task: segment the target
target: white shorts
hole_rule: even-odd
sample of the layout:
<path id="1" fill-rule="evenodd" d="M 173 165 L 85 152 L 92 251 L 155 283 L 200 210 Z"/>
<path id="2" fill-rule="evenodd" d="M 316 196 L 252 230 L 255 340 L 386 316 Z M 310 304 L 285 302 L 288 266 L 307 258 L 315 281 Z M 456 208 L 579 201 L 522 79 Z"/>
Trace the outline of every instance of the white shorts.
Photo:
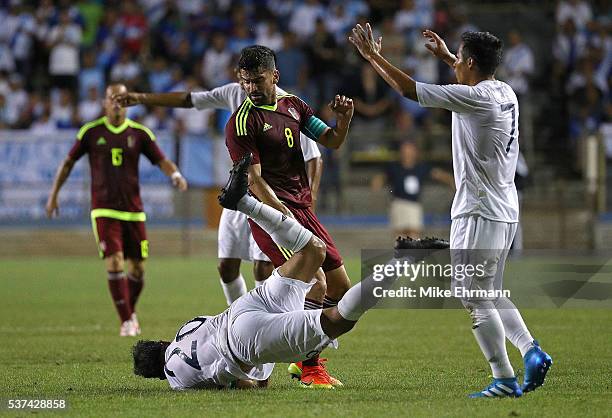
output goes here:
<path id="1" fill-rule="evenodd" d="M 276 268 L 272 275 L 260 286 L 254 289 L 234 302 L 229 309 L 228 328 L 229 342 L 232 354 L 247 365 L 258 365 L 279 362 L 295 362 L 309 358 L 321 352 L 332 340 L 323 332 L 320 321 L 322 309 L 303 311 L 304 300 L 314 281 L 309 284 L 293 279 L 280 276 Z"/>
<path id="2" fill-rule="evenodd" d="M 494 221 L 475 215 L 456 218 L 452 220 L 450 238 L 451 260 L 455 274 L 452 281 L 453 289 L 460 287 L 469 290 L 489 290 L 502 289 L 505 262 L 516 232 L 518 224 Z M 468 266 L 473 266 L 476 270 L 479 265 L 483 274 L 466 275 L 462 277 L 457 274 L 459 265 L 463 270 Z M 480 300 L 492 300 L 496 298 L 484 297 L 467 297 L 465 301 Z"/>
<path id="3" fill-rule="evenodd" d="M 218 232 L 218 258 L 233 258 L 248 261 L 270 261 L 268 257 L 260 250 L 253 237 L 247 219 L 246 215 L 238 211 L 223 209 L 220 220 Z"/>
<path id="4" fill-rule="evenodd" d="M 421 231 L 423 228 L 423 211 L 421 203 L 411 201 L 404 199 L 395 199 L 391 202 L 390 211 L 390 216 L 391 226 L 395 231 L 408 230 L 412 230 Z"/>

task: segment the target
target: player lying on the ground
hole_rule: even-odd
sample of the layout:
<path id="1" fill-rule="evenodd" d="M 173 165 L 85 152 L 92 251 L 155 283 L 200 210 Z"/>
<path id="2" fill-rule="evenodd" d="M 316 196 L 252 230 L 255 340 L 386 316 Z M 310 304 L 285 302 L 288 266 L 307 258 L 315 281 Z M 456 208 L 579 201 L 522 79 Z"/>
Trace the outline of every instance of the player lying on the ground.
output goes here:
<path id="1" fill-rule="evenodd" d="M 194 318 L 179 329 L 173 341 L 140 341 L 133 347 L 134 373 L 147 378 L 168 379 L 170 386 L 177 390 L 192 388 L 254 387 L 265 386 L 276 362 L 292 362 L 318 355 L 334 339 L 350 331 L 363 313 L 374 306 L 378 300 L 368 286 L 390 288 L 396 278 L 388 277 L 375 282 L 369 277 L 351 288 L 334 307 L 315 310 L 303 310 L 304 297 L 312 285 L 313 277 L 325 258 L 326 248 L 325 243 L 293 219 L 247 194 L 247 171 L 253 156 L 247 155 L 235 165 L 227 185 L 219 199 L 224 207 L 243 212 L 256 222 L 280 245 L 293 251 L 293 255 L 260 286 L 238 299 L 224 312 L 216 316 L 203 316 Z M 414 245 L 420 241 L 399 241 L 400 244 Z M 439 241 L 438 248 L 448 247 L 448 243 Z"/>
<path id="2" fill-rule="evenodd" d="M 46 213 L 49 218 L 59 213 L 58 194 L 77 160 L 87 153 L 89 157 L 91 178 L 91 221 L 100 256 L 105 259 L 109 289 L 121 321 L 120 336 L 135 336 L 141 333 L 135 310 L 135 306 L 144 285 L 144 261 L 148 256 L 148 241 L 146 237 L 145 223 L 146 217 L 140 196 L 138 168 L 140 154 L 144 155 L 166 175 L 171 178 L 174 185 L 181 191 L 187 190 L 187 183 L 173 162 L 167 159 L 155 142 L 155 135 L 146 127 L 126 118 L 126 110 L 110 97 L 115 94 L 127 92 L 123 84 L 114 84 L 107 87 L 104 102 L 105 116 L 86 124 L 79 130 L 76 141 L 66 158 L 58 169 L 46 206 Z M 124 274 L 124 260 L 128 262 L 128 273 Z"/>
<path id="3" fill-rule="evenodd" d="M 349 40 L 387 83 L 405 97 L 419 102 L 420 106 L 443 108 L 452 111 L 452 149 L 455 184 L 457 188 L 451 212 L 451 260 L 454 265 L 488 265 L 487 274 L 480 278 L 474 276 L 472 283 L 464 283 L 462 287 L 488 287 L 495 282 L 501 284 L 507 254 L 516 232 L 519 218 L 519 206 L 514 180 L 519 149 L 518 136 L 519 105 L 515 93 L 509 85 L 495 79 L 495 71 L 501 60 L 503 43 L 489 32 L 463 32 L 457 55 L 451 53 L 442 39 L 434 32 L 426 30 L 422 33 L 428 41 L 426 47 L 434 55 L 453 68 L 458 83 L 444 86 L 418 82 L 391 64 L 381 55 L 382 39 L 374 40 L 371 26 L 356 24 Z M 485 388 L 469 397 L 517 397 L 542 385 L 553 360 L 532 337 L 515 305 L 506 296 L 494 299 L 476 298 L 463 298 L 462 302 L 472 317 L 472 331 L 491 368 L 494 381 Z M 506 351 L 505 337 L 520 351 L 524 361 L 525 373 L 524 384 L 520 387 Z"/>
<path id="4" fill-rule="evenodd" d="M 218 270 L 220 275 L 222 288 L 228 305 L 247 292 L 247 285 L 240 271 L 241 260 L 253 261 L 253 273 L 255 280 L 255 286 L 261 285 L 265 279 L 269 277 L 274 267 L 269 259 L 257 245 L 252 235 L 246 216 L 240 212 L 223 209 L 219 222 L 218 237 Z M 112 97 L 123 106 L 131 106 L 141 104 L 152 106 L 162 106 L 184 108 L 195 108 L 199 110 L 210 109 L 227 109 L 234 113 L 246 98 L 246 93 L 238 83 L 229 83 L 209 91 L 185 92 L 151 93 L 123 92 Z M 313 202 L 313 211 L 319 186 L 322 169 L 322 163 L 321 154 L 315 142 L 300 133 L 300 144 L 306 166 Z M 276 85 L 276 94 L 280 96 L 288 94 Z"/>

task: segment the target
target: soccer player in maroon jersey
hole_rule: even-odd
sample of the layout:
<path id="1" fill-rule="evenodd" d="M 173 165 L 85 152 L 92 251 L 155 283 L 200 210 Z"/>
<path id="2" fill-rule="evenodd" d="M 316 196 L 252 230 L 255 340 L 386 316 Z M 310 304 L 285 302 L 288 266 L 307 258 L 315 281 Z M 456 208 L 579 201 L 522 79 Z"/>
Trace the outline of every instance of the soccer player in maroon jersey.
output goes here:
<path id="1" fill-rule="evenodd" d="M 245 154 L 253 153 L 253 160 L 249 170 L 251 192 L 264 203 L 295 219 L 326 243 L 326 258 L 321 267 L 325 274 L 327 287 L 323 304 L 306 296 L 305 309 L 320 309 L 335 306 L 350 287 L 350 282 L 339 253 L 332 238 L 311 209 L 311 193 L 299 141 L 301 132 L 322 145 L 334 149 L 340 147 L 346 139 L 354 108 L 352 99 L 337 95 L 330 105 L 337 118 L 336 128 L 331 128 L 315 116 L 313 109 L 297 97 L 289 94 L 277 95 L 275 87 L 279 80 L 279 73 L 275 66 L 274 53 L 268 48 L 257 45 L 242 49 L 238 65 L 239 82 L 248 96 L 226 124 L 226 143 L 233 161 L 239 161 Z M 317 357 L 290 366 L 289 372 L 300 377 L 303 384 L 310 386 L 329 387 L 330 384 L 341 385 L 339 381 L 328 374 L 321 360 Z M 249 220 L 255 241 L 277 268 L 293 255 L 290 251 L 276 244 L 270 236 L 253 221 Z"/>
<path id="2" fill-rule="evenodd" d="M 46 206 L 47 217 L 59 214 L 58 194 L 77 160 L 88 153 L 91 171 L 91 220 L 100 255 L 105 259 L 110 292 L 121 320 L 120 336 L 135 336 L 141 333 L 135 311 L 135 306 L 143 286 L 144 267 L 143 262 L 148 256 L 148 244 L 144 223 L 146 219 L 140 195 L 138 168 L 139 158 L 142 153 L 165 174 L 172 179 L 173 185 L 183 192 L 187 189 L 187 183 L 173 162 L 167 159 L 155 142 L 155 135 L 146 127 L 126 118 L 126 109 L 111 99 L 111 95 L 127 91 L 123 84 L 114 84 L 107 87 L 104 102 L 105 116 L 84 125 L 78 132 L 76 141 L 66 158 L 58 169 Z M 128 274 L 124 273 L 124 258 L 128 265 Z"/>

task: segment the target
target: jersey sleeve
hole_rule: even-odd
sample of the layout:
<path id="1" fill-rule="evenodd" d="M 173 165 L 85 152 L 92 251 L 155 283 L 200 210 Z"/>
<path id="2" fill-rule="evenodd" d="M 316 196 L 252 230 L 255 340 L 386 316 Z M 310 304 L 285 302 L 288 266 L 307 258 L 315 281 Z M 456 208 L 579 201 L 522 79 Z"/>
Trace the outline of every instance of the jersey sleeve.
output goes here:
<path id="1" fill-rule="evenodd" d="M 71 148 L 68 154 L 68 156 L 71 160 L 76 161 L 80 159 L 84 154 L 88 152 L 89 136 L 84 128 L 82 128 L 77 135 L 76 141 Z"/>
<path id="2" fill-rule="evenodd" d="M 231 97 L 239 93 L 235 90 L 240 90 L 240 86 L 236 83 L 226 84 L 208 91 L 194 92 L 191 93 L 191 100 L 195 108 L 199 110 L 208 109 L 224 109 L 231 110 Z"/>
<path id="3" fill-rule="evenodd" d="M 151 131 L 147 129 L 142 129 L 142 135 L 143 141 L 142 152 L 149 160 L 153 165 L 156 165 L 160 162 L 166 158 L 163 152 L 159 147 L 156 142 L 155 135 Z"/>
<path id="4" fill-rule="evenodd" d="M 471 86 L 457 84 L 445 85 L 439 85 L 416 82 L 416 91 L 419 104 L 424 107 L 428 107 L 443 108 L 458 113 L 468 113 L 473 112 L 480 108 L 484 98 Z"/>
<path id="5" fill-rule="evenodd" d="M 304 159 L 306 162 L 315 158 L 321 157 L 320 151 L 315 141 L 312 140 L 308 137 L 302 133 L 300 133 L 300 142 L 303 155 Z"/>
<path id="6" fill-rule="evenodd" d="M 249 152 L 253 154 L 252 164 L 259 164 L 260 162 L 259 153 L 256 144 L 256 140 L 254 134 L 254 130 L 248 118 L 245 129 L 238 134 L 235 114 L 228 122 L 225 129 L 226 143 L 230 156 L 233 162 L 239 161 L 243 156 Z"/>

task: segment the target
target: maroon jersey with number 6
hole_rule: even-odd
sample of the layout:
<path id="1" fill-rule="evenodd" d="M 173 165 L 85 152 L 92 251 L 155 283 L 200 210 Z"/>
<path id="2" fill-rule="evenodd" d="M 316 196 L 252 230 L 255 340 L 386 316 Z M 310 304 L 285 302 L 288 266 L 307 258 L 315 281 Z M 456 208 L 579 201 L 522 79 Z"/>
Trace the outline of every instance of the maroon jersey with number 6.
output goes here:
<path id="1" fill-rule="evenodd" d="M 292 95 L 278 95 L 275 105 L 255 106 L 248 97 L 231 117 L 226 126 L 226 144 L 232 159 L 235 163 L 249 152 L 253 153 L 253 164 L 261 164 L 262 177 L 270 186 L 280 200 L 293 206 L 303 208 L 310 207 L 312 202 L 310 188 L 300 142 L 300 131 L 304 131 L 305 125 L 314 112 L 307 104 L 297 97 Z"/>
<path id="2" fill-rule="evenodd" d="M 76 161 L 86 153 L 89 154 L 91 177 L 91 203 L 92 209 L 102 208 L 128 212 L 143 212 L 143 207 L 140 195 L 138 166 L 140 154 L 144 154 L 154 166 L 166 158 L 155 142 L 155 136 L 149 129 L 129 119 L 116 128 L 104 117 L 84 125 L 78 133 L 76 142 L 69 153 L 69 157 Z"/>

